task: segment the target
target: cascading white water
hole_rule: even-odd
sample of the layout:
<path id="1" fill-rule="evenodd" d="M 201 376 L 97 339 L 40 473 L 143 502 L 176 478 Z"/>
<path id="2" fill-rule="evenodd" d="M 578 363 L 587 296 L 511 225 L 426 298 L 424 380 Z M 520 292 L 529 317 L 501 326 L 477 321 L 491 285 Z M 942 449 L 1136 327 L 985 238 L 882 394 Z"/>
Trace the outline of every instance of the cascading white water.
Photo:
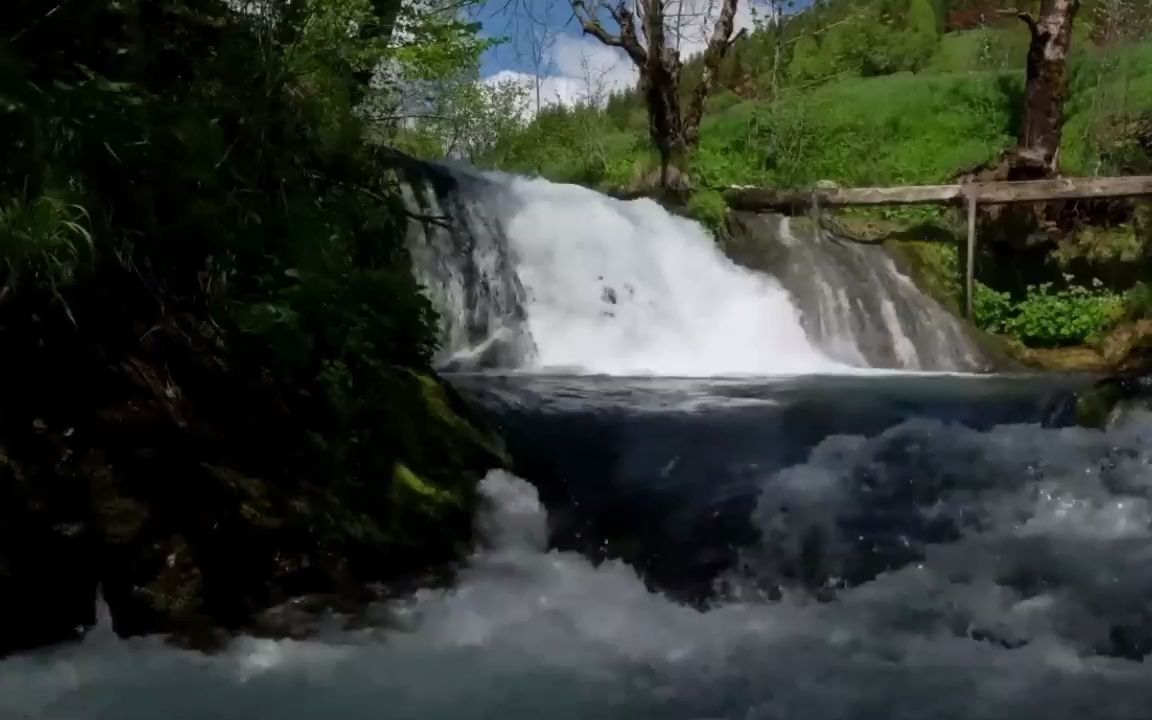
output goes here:
<path id="1" fill-rule="evenodd" d="M 527 326 L 538 351 L 533 365 L 540 368 L 578 368 L 583 371 L 608 374 L 709 375 L 734 373 L 783 374 L 829 371 L 842 368 L 810 344 L 788 293 L 773 278 L 738 267 L 717 249 L 711 237 L 698 224 L 671 214 L 651 200 L 619 201 L 578 186 L 554 184 L 541 179 L 501 178 L 511 200 L 503 207 L 504 225 L 517 273 L 524 287 Z"/>
<path id="2" fill-rule="evenodd" d="M 983 350 L 975 333 L 935 300 L 925 295 L 900 271 L 886 247 L 843 240 L 810 225 L 799 231 L 788 217 L 768 214 L 735 213 L 733 225 L 737 258 L 751 267 L 770 273 L 788 292 L 801 313 L 804 328 L 814 343 L 835 359 L 857 366 L 924 371 L 971 371 L 987 368 L 993 359 Z"/>
<path id="3" fill-rule="evenodd" d="M 420 192 L 409 187 L 408 195 L 421 211 L 443 214 L 451 224 L 449 228 L 419 225 L 410 240 L 416 273 L 440 310 L 445 326 L 446 364 L 513 366 L 525 370 L 561 370 L 597 374 L 702 376 L 728 374 L 792 374 L 842 371 L 847 367 L 829 358 L 808 339 L 789 293 L 772 277 L 740 267 L 725 256 L 701 225 L 673 215 L 651 200 L 621 201 L 582 187 L 495 173 L 478 174 L 464 168 L 425 167 L 455 187 L 448 194 L 440 187 Z"/>

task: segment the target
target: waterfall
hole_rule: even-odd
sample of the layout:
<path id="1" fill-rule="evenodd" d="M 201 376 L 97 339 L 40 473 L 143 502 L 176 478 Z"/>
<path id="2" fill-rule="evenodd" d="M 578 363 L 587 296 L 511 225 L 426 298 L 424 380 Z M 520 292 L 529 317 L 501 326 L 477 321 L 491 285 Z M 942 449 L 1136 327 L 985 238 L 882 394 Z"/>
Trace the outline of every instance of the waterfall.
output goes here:
<path id="1" fill-rule="evenodd" d="M 440 208 L 445 224 L 416 223 L 411 241 L 416 272 L 443 315 L 445 363 L 622 375 L 798 374 L 846 369 L 812 344 L 787 291 L 772 277 L 740 267 L 723 255 L 707 232 L 696 223 L 670 214 L 652 200 L 620 201 L 581 187 L 506 175 L 444 170 L 456 181 L 445 204 L 443 189 L 409 183 L 408 200 L 426 214 Z"/>
<path id="2" fill-rule="evenodd" d="M 771 273 L 788 290 L 799 308 L 807 335 L 830 356 L 849 365 L 915 370 L 946 371 L 968 371 L 984 369 L 989 363 L 972 330 L 934 300 L 922 294 L 909 278 L 899 272 L 884 247 L 840 240 L 822 231 L 795 232 L 790 218 L 777 215 L 738 213 L 735 220 L 737 256 L 753 267 Z"/>
<path id="3" fill-rule="evenodd" d="M 408 207 L 416 210 L 409 237 L 415 272 L 442 316 L 441 364 L 448 368 L 491 367 L 617 375 L 705 376 L 731 374 L 784 375 L 845 372 L 862 367 L 925 370 L 974 370 L 981 361 L 959 321 L 920 293 L 880 248 L 842 247 L 827 238 L 797 241 L 785 223 L 776 233 L 787 261 L 752 270 L 729 259 L 700 224 L 675 216 L 651 200 L 623 201 L 574 185 L 411 161 L 403 186 Z"/>

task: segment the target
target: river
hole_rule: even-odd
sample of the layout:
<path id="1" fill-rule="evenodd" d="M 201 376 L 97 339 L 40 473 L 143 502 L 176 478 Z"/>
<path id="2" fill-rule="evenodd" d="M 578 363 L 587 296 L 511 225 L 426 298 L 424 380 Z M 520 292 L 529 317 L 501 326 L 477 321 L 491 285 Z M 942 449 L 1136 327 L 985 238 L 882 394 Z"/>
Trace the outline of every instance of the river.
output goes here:
<path id="1" fill-rule="evenodd" d="M 172 648 L 159 638 L 117 639 L 105 616 L 81 643 L 0 660 L 0 719 L 155 720 L 530 718 L 709 720 L 1145 719 L 1152 703 L 1152 523 L 1152 415 L 1135 410 L 1098 431 L 1073 426 L 1075 395 L 1088 378 L 964 374 L 972 347 L 941 348 L 940 311 L 924 297 L 922 312 L 891 312 L 888 322 L 851 320 L 871 306 L 836 287 L 823 288 L 809 307 L 773 279 L 738 267 L 719 255 L 704 230 L 649 203 L 622 204 L 589 191 L 525 180 L 490 177 L 480 182 L 490 217 L 471 198 L 437 201 L 474 221 L 414 248 L 416 268 L 445 319 L 442 359 L 451 380 L 503 434 L 515 459 L 515 472 L 494 469 L 483 482 L 476 546 L 451 585 L 409 592 L 355 617 L 312 617 L 298 639 L 239 638 L 210 655 Z M 871 307 L 913 303 L 905 280 L 889 278 L 871 291 L 868 276 L 895 271 L 873 257 L 852 269 L 814 276 L 816 283 L 854 276 L 852 294 L 881 293 Z M 889 336 L 886 353 L 864 331 Z"/>

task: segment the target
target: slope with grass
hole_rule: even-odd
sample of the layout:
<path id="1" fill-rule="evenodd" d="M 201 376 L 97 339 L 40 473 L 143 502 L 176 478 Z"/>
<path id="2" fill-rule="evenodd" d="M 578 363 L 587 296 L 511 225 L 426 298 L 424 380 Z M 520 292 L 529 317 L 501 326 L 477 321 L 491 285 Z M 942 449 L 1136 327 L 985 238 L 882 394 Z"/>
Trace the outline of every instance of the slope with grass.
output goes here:
<path id="1" fill-rule="evenodd" d="M 864 186 L 947 182 L 998 157 L 1015 142 L 1023 89 L 1022 62 L 1027 40 L 1023 30 L 1010 24 L 945 34 L 919 71 L 864 75 L 859 66 L 846 66 L 817 82 L 799 82 L 795 76 L 771 97 L 755 91 L 757 76 L 730 85 L 714 97 L 702 129 L 701 147 L 687 162 L 697 188 L 685 211 L 721 231 L 726 210 L 718 190 L 735 184 L 803 188 L 822 182 Z M 1105 310 L 1148 270 L 1152 235 L 1142 203 L 1125 203 L 1071 205 L 1062 215 L 1064 238 L 1058 246 L 1027 250 L 1007 266 L 1002 257 L 981 256 L 978 271 L 999 297 L 1007 297 L 1012 318 L 1059 299 L 1057 292 L 1072 292 L 1093 322 L 1077 317 L 1056 331 L 1008 334 L 1027 344 L 1075 345 L 1104 335 L 1122 314 Z M 1068 116 L 1061 157 L 1063 171 L 1071 176 L 1152 172 L 1152 40 L 1094 44 L 1086 23 L 1072 66 Z M 498 146 L 487 161 L 496 167 L 611 190 L 627 189 L 651 167 L 642 109 L 630 95 L 611 100 L 604 111 L 591 107 L 551 110 Z M 889 237 L 961 240 L 961 220 L 953 210 L 910 207 L 840 213 L 839 224 L 876 240 Z M 943 253 L 931 243 L 904 242 L 898 251 L 917 267 L 923 286 L 947 304 L 957 307 L 955 244 Z M 826 33 L 817 49 L 842 52 L 843 44 L 830 42 Z M 1022 327 L 1022 321 L 998 329 Z"/>

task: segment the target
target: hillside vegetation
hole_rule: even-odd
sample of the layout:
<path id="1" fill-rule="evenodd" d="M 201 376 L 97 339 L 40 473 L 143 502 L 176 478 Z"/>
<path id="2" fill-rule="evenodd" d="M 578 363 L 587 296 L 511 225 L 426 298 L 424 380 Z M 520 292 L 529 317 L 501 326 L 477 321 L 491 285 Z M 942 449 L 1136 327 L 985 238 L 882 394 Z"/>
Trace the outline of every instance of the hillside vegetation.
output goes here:
<path id="1" fill-rule="evenodd" d="M 1008 3 L 939 0 L 846 1 L 822 3 L 789 18 L 782 28 L 769 25 L 740 40 L 721 68 L 722 88 L 712 99 L 702 127 L 700 149 L 686 161 L 695 189 L 687 210 L 720 231 L 726 210 L 717 190 L 733 184 L 804 188 L 823 182 L 862 186 L 945 182 L 994 160 L 1014 144 L 1020 122 L 1028 34 L 1022 23 L 995 13 Z M 1027 251 L 1016 264 L 1027 272 L 1004 272 L 1004 257 L 982 256 L 978 274 L 990 285 L 981 296 L 1008 304 L 994 314 L 987 304 L 978 318 L 984 326 L 1036 345 L 1072 345 L 1100 335 L 1126 314 L 1142 317 L 1143 309 L 1126 307 L 1122 297 L 1147 269 L 1150 243 L 1147 213 L 1136 203 L 1111 203 L 1068 208 L 1061 220 L 1065 236 L 1058 247 Z M 1152 9 L 1146 3 L 1085 2 L 1075 29 L 1067 119 L 1060 156 L 1062 172 L 1071 176 L 1152 173 Z M 583 107 L 546 109 L 525 127 L 502 138 L 482 160 L 493 167 L 611 190 L 634 188 L 652 166 L 643 108 L 635 93 L 628 92 Z M 959 219 L 953 212 L 929 207 L 844 213 L 843 226 L 864 228 L 874 238 L 918 228 L 957 235 Z M 933 291 L 946 303 L 957 306 L 956 255 L 913 242 L 901 252 L 919 252 Z M 1048 331 L 1023 332 L 1013 318 L 1033 311 L 1033 304 L 1051 308 L 1066 290 L 1078 301 L 1058 306 Z M 700 70 L 690 61 L 685 76 Z"/>
<path id="2" fill-rule="evenodd" d="M 193 642 L 217 627 L 252 627 L 266 607 L 312 592 L 364 600 L 365 583 L 389 581 L 453 560 L 469 545 L 478 474 L 499 461 L 497 449 L 431 371 L 437 319 L 411 274 L 403 242 L 405 219 L 386 179 L 390 167 L 363 142 L 364 124 L 352 112 L 383 52 L 394 63 L 423 52 L 477 56 L 484 44 L 450 20 L 420 48 L 384 49 L 387 19 L 365 4 L 328 0 L 260 7 L 217 0 L 79 0 L 49 8 L 31 0 L 12 0 L 0 21 L 0 118 L 5 150 L 0 177 L 0 653 L 68 638 L 93 621 L 95 594 L 101 587 L 119 633 L 173 632 Z"/>

